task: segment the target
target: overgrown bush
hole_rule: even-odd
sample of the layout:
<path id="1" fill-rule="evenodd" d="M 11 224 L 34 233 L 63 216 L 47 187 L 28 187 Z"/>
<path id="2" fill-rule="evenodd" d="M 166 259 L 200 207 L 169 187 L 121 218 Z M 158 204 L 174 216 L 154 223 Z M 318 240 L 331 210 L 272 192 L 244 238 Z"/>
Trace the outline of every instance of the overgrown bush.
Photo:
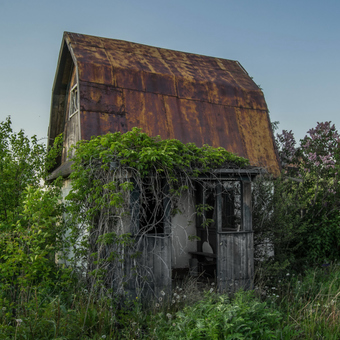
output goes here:
<path id="1" fill-rule="evenodd" d="M 277 143 L 283 170 L 279 178 L 274 179 L 267 176 L 258 177 L 254 184 L 254 195 L 253 205 L 256 251 L 256 258 L 258 259 L 259 269 L 269 270 L 272 274 L 289 267 L 299 271 L 313 266 L 331 262 L 339 259 L 340 241 L 340 213 L 339 152 L 340 140 L 338 132 L 330 122 L 316 124 L 316 128 L 308 131 L 308 135 L 301 140 L 298 148 L 292 132 L 285 131 L 277 136 Z"/>
<path id="2" fill-rule="evenodd" d="M 49 287 L 54 288 L 62 282 L 67 285 L 70 279 L 64 270 L 55 264 L 55 254 L 61 249 L 63 229 L 62 216 L 63 208 L 61 202 L 60 189 L 57 184 L 51 185 L 43 185 L 42 180 L 45 176 L 47 167 L 52 164 L 43 144 L 39 143 L 35 136 L 27 138 L 22 130 L 18 134 L 12 131 L 10 117 L 4 122 L 0 123 L 0 303 L 6 310 L 6 318 L 9 329 L 16 327 L 15 319 L 21 312 L 20 308 L 27 308 L 31 302 L 33 289 L 45 289 Z"/>

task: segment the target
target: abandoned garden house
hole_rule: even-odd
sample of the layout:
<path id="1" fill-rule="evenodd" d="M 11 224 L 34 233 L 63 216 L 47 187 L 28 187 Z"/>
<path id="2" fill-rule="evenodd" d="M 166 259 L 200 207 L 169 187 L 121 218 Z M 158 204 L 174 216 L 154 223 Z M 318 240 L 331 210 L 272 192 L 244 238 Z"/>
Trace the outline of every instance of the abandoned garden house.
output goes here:
<path id="1" fill-rule="evenodd" d="M 251 182 L 261 170 L 277 175 L 280 171 L 267 107 L 263 93 L 239 63 L 234 61 L 153 47 L 124 41 L 64 32 L 53 88 L 49 130 L 49 145 L 63 132 L 63 152 L 49 178 L 64 177 L 64 196 L 72 188 L 68 176 L 72 173 L 70 147 L 81 140 L 90 140 L 92 136 L 131 131 L 135 127 L 139 128 L 149 136 L 159 136 L 163 139 L 176 139 L 184 143 L 193 143 L 199 147 L 207 144 L 213 147 L 221 147 L 249 160 L 250 166 L 245 169 L 232 167 L 221 168 L 215 171 L 213 176 L 202 176 L 190 194 L 179 198 L 176 211 L 170 205 L 166 194 L 161 200 L 161 208 L 155 207 L 155 201 L 147 191 L 143 201 L 137 184 L 128 197 L 132 212 L 124 220 L 124 230 L 132 235 L 137 235 L 148 226 L 147 232 L 142 233 L 138 239 L 138 257 L 132 257 L 126 252 L 124 258 L 112 279 L 127 278 L 124 289 L 132 293 L 146 287 L 155 294 L 171 289 L 172 277 L 180 272 L 204 272 L 216 280 L 219 291 L 232 291 L 238 288 L 251 286 L 254 270 L 254 259 L 251 204 Z M 114 177 L 124 176 L 115 170 L 117 165 L 113 161 L 109 167 Z M 195 207 L 207 204 L 210 208 L 198 214 Z M 144 272 L 137 275 L 131 274 L 136 267 Z M 143 205 L 145 214 L 139 213 Z"/>

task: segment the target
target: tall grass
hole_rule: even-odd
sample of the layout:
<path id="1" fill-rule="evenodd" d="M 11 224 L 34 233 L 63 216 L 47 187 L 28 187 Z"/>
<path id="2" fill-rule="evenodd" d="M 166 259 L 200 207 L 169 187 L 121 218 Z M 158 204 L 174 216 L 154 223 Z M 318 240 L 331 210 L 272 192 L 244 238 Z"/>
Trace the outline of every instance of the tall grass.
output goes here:
<path id="1" fill-rule="evenodd" d="M 174 288 L 171 296 L 164 293 L 144 307 L 138 299 L 123 303 L 115 299 L 110 295 L 90 299 L 85 288 L 75 284 L 69 287 L 60 289 L 43 288 L 39 289 L 23 289 L 15 296 L 0 286 L 0 339 L 176 339 L 340 339 L 340 268 L 337 264 L 324 268 L 319 268 L 306 272 L 304 276 L 289 273 L 280 279 L 273 279 L 254 292 L 239 292 L 231 297 L 217 294 L 214 283 L 204 285 L 194 279 L 189 279 Z"/>
<path id="2" fill-rule="evenodd" d="M 297 276 L 289 275 L 286 279 L 281 281 L 278 287 L 278 293 L 279 297 L 275 303 L 278 309 L 282 311 L 286 316 L 286 323 L 294 325 L 296 329 L 300 330 L 302 338 L 307 339 L 340 339 L 340 267 L 336 263 L 327 267 L 307 271 L 303 277 L 299 275 Z"/>

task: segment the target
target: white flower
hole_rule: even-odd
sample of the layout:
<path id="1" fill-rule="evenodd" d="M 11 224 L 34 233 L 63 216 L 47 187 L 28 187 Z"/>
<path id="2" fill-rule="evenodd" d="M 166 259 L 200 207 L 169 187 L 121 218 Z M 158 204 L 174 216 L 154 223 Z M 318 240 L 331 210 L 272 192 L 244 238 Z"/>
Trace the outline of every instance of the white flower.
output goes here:
<path id="1" fill-rule="evenodd" d="M 172 317 L 173 316 L 169 313 L 167 313 L 166 315 L 170 320 Z"/>
<path id="2" fill-rule="evenodd" d="M 6 307 L 4 307 L 3 306 L 2 311 L 6 311 Z"/>
<path id="3" fill-rule="evenodd" d="M 163 290 L 159 293 L 163 296 L 165 296 L 165 292 Z"/>
<path id="4" fill-rule="evenodd" d="M 23 320 L 21 319 L 16 319 L 16 321 L 18 324 L 19 326 L 21 324 Z"/>
<path id="5" fill-rule="evenodd" d="M 134 322 L 133 321 L 132 326 L 134 326 L 138 323 Z"/>
<path id="6" fill-rule="evenodd" d="M 176 325 L 176 323 L 171 324 L 175 327 Z"/>
<path id="7" fill-rule="evenodd" d="M 159 297 L 158 301 L 159 299 L 160 303 L 162 301 L 162 297 Z"/>
<path id="8" fill-rule="evenodd" d="M 212 287 L 209 291 L 209 293 L 212 293 L 214 290 Z"/>
<path id="9" fill-rule="evenodd" d="M 174 300 L 172 300 L 172 304 L 175 304 L 177 302 Z"/>
<path id="10" fill-rule="evenodd" d="M 186 299 L 186 295 L 183 295 L 183 299 Z"/>
<path id="11" fill-rule="evenodd" d="M 212 281 L 211 286 L 214 286 L 216 284 L 213 282 Z"/>
<path id="12" fill-rule="evenodd" d="M 101 338 L 104 339 L 106 338 L 106 335 L 102 335 Z"/>
<path id="13" fill-rule="evenodd" d="M 289 276 L 291 274 L 287 273 L 286 276 Z"/>
<path id="14" fill-rule="evenodd" d="M 160 306 L 157 302 L 155 305 L 156 309 L 157 308 Z"/>

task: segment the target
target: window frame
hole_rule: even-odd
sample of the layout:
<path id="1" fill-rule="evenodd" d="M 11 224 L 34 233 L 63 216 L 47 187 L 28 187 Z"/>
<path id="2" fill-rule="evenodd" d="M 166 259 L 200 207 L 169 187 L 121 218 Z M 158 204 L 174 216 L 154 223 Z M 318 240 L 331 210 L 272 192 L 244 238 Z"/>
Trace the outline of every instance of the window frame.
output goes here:
<path id="1" fill-rule="evenodd" d="M 79 112 L 79 104 L 78 89 L 78 85 L 77 83 L 71 88 L 70 92 L 70 96 L 69 111 L 69 120 L 75 115 Z M 77 105 L 74 105 L 75 104 Z"/>

